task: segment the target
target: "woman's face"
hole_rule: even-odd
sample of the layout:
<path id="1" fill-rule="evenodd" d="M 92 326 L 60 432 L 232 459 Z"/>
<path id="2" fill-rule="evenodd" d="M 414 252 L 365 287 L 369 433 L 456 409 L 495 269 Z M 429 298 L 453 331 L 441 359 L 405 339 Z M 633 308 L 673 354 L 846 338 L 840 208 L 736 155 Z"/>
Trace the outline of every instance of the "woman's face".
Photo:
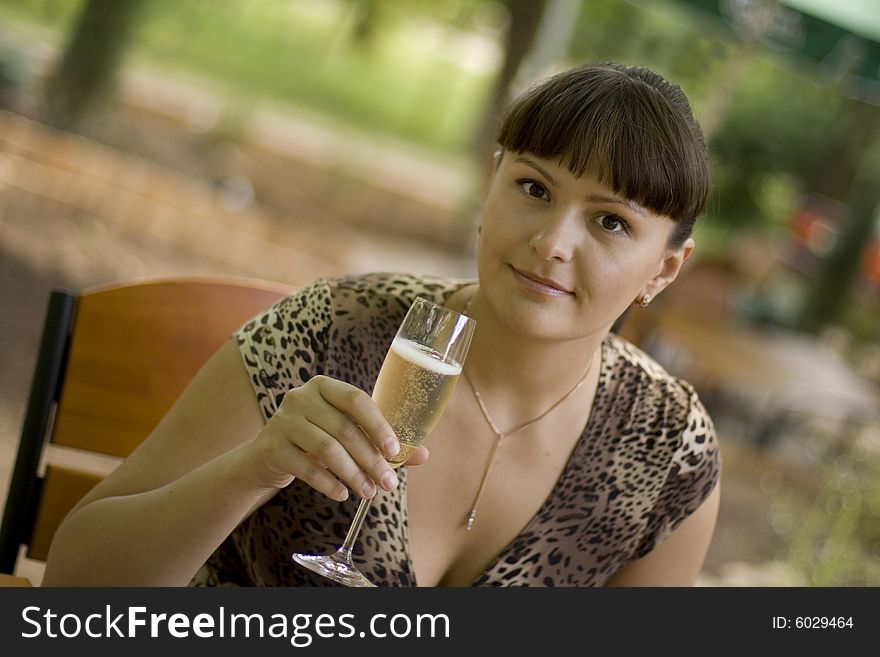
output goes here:
<path id="1" fill-rule="evenodd" d="M 668 249 L 668 241 L 675 225 L 670 218 L 657 215 L 616 194 L 588 174 L 578 178 L 557 162 L 539 158 L 527 152 L 505 152 L 487 193 L 478 252 L 478 269 L 483 297 L 504 324 L 534 338 L 575 339 L 603 333 L 643 292 L 655 297 L 676 275 L 694 247 L 692 239 L 679 249 Z"/>

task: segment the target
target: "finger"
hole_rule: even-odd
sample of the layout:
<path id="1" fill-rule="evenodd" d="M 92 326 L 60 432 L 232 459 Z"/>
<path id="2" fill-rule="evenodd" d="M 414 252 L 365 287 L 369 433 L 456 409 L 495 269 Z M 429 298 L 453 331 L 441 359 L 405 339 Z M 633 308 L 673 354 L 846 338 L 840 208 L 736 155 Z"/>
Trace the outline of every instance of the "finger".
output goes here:
<path id="1" fill-rule="evenodd" d="M 362 497 L 372 497 L 377 491 L 374 479 L 360 465 L 342 442 L 343 438 L 329 433 L 322 427 L 313 423 L 309 422 L 308 427 L 297 432 L 297 445 L 313 457 L 321 462 L 331 472 L 337 476 L 355 492 Z M 374 460 L 385 461 L 367 441 L 356 425 L 347 420 L 345 421 L 354 428 L 347 431 L 352 435 L 356 432 L 360 434 L 359 441 L 361 445 L 366 447 L 374 452 Z"/>
<path id="2" fill-rule="evenodd" d="M 428 460 L 430 455 L 428 450 L 425 446 L 421 446 L 417 448 L 406 462 L 405 465 L 410 466 L 422 465 Z"/>
<path id="3" fill-rule="evenodd" d="M 280 464 L 283 468 L 316 490 L 333 499 L 342 502 L 349 498 L 349 490 L 321 463 L 317 459 L 294 444 L 288 444 Z"/>
<path id="4" fill-rule="evenodd" d="M 395 433 L 370 396 L 363 391 L 347 383 L 323 376 L 313 378 L 317 383 L 321 396 L 329 403 L 350 416 L 355 423 L 360 426 L 373 444 L 384 454 L 389 457 L 397 454 L 400 448 Z"/>
<path id="5" fill-rule="evenodd" d="M 377 482 L 386 490 L 390 490 L 397 486 L 397 478 L 386 459 L 369 440 L 362 428 L 346 415 L 339 413 L 318 412 L 313 415 L 308 413 L 305 418 L 339 443 L 344 449 L 358 468 L 358 475 L 351 475 L 366 478 L 370 483 Z M 348 476 L 342 471 L 338 472 L 348 482 Z M 361 491 L 357 487 L 352 490 Z"/>

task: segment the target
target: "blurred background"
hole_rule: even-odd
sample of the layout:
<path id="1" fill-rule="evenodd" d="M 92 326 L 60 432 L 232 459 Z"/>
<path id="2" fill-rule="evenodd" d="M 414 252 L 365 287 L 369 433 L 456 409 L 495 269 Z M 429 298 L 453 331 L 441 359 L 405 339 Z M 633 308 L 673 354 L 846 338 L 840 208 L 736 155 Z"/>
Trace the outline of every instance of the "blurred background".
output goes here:
<path id="1" fill-rule="evenodd" d="M 320 276 L 391 270 L 473 277 L 476 228 L 496 119 L 506 100 L 539 77 L 574 63 L 607 59 L 648 66 L 682 86 L 704 128 L 712 154 L 713 195 L 708 215 L 697 224 L 698 249 L 675 285 L 646 309 L 631 313 L 621 332 L 698 389 L 717 424 L 724 459 L 722 511 L 700 584 L 708 586 L 880 586 L 880 145 L 880 1 L 870 0 L 318 0 L 0 0 L 0 503 L 5 497 L 49 291 L 55 286 L 74 290 L 139 277 L 194 273 L 255 276 L 300 286 Z M 38 564 L 21 572 L 39 582 Z"/>

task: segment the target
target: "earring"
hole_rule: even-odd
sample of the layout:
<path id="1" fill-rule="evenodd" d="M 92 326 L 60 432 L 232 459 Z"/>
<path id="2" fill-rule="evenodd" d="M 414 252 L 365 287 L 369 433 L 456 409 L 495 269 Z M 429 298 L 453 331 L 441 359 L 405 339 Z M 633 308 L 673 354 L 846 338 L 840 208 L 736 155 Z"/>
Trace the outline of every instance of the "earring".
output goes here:
<path id="1" fill-rule="evenodd" d="M 636 301 L 637 305 L 644 308 L 650 303 L 651 297 L 648 293 L 643 293 Z"/>

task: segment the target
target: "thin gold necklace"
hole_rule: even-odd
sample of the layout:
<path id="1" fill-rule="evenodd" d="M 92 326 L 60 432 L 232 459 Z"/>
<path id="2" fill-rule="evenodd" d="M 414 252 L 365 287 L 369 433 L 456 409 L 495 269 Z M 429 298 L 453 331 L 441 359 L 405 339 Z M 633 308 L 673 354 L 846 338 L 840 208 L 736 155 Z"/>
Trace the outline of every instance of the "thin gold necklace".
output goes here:
<path id="1" fill-rule="evenodd" d="M 478 505 L 483 493 L 493 466 L 495 457 L 503 439 L 512 435 L 528 427 L 542 419 L 577 391 L 585 381 L 592 368 L 593 359 L 591 358 L 585 373 L 577 383 L 563 396 L 538 416 L 505 432 L 500 431 L 490 415 L 479 392 L 474 385 L 466 371 L 464 371 L 464 378 L 468 383 L 474 395 L 482 414 L 496 438 L 495 443 L 490 454 L 489 459 L 466 522 L 465 530 L 470 532 L 475 521 Z M 468 315 L 474 294 L 470 296 L 464 308 L 463 314 Z"/>

